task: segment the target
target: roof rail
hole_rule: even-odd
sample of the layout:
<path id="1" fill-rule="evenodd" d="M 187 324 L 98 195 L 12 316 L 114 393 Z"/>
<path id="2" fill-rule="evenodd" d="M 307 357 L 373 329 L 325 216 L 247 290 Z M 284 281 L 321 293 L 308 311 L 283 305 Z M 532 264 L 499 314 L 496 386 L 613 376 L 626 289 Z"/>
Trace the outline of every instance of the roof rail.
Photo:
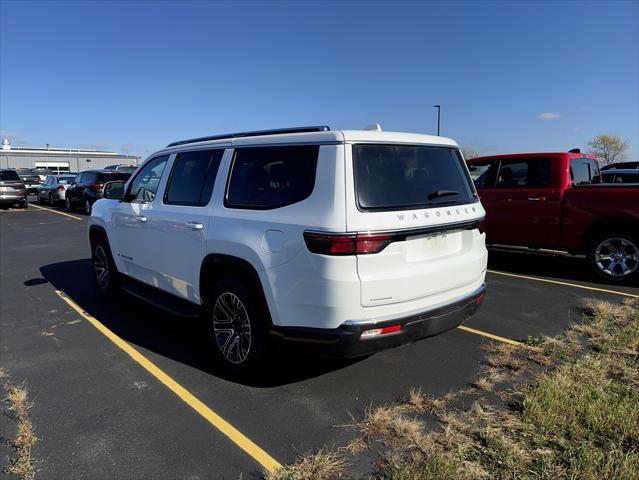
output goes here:
<path id="1" fill-rule="evenodd" d="M 281 134 L 297 133 L 320 132 L 330 131 L 330 127 L 326 126 L 309 126 L 307 127 L 299 127 L 265 130 L 241 132 L 219 135 L 200 137 L 171 143 L 165 148 L 181 145 L 198 142 L 235 138 L 253 136 L 261 136 Z"/>

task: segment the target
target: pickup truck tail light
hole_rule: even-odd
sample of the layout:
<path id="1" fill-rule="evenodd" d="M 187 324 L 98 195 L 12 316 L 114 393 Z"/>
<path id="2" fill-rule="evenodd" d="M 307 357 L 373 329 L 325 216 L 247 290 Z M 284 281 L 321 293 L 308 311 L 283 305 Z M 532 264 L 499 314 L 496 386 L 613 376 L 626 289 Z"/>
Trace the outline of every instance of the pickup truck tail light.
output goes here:
<path id="1" fill-rule="evenodd" d="M 91 184 L 92 189 L 97 190 L 98 190 L 102 189 L 103 185 L 103 184 L 99 182 L 95 182 Z"/>
<path id="2" fill-rule="evenodd" d="M 393 236 L 389 234 L 368 234 L 364 233 L 352 234 L 337 234 L 308 232 L 304 232 L 304 237 L 307 247 L 311 252 L 326 255 L 346 255 L 369 254 L 377 253 L 383 250 L 386 246 L 392 242 Z"/>

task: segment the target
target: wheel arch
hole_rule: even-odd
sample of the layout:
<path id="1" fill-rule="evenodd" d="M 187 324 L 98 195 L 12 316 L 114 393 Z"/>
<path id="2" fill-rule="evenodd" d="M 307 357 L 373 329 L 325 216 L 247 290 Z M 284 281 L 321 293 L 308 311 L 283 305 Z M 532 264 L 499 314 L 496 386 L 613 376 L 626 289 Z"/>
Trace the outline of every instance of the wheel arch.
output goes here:
<path id="1" fill-rule="evenodd" d="M 601 232 L 612 231 L 631 233 L 635 235 L 639 235 L 639 219 L 622 216 L 611 216 L 597 219 L 591 223 L 585 231 L 581 243 L 581 250 L 586 252 L 593 238 Z"/>
<path id="2" fill-rule="evenodd" d="M 223 254 L 209 254 L 204 259 L 201 265 L 199 278 L 200 296 L 204 305 L 210 288 L 218 280 L 230 276 L 234 276 L 239 277 L 243 280 L 249 282 L 254 291 L 259 304 L 262 308 L 269 326 L 272 326 L 272 319 L 268 303 L 261 280 L 257 271 L 253 265 L 246 260 L 234 256 Z"/>

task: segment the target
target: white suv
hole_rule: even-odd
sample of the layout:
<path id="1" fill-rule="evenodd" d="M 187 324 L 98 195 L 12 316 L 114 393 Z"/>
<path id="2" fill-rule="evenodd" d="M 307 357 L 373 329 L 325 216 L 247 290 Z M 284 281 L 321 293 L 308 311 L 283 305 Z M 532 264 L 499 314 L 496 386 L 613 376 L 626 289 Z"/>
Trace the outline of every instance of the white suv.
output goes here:
<path id="1" fill-rule="evenodd" d="M 362 356 L 452 329 L 474 313 L 484 297 L 487 256 L 483 226 L 484 212 L 457 144 L 451 139 L 425 135 L 376 131 L 332 131 L 327 127 L 309 127 L 200 138 L 173 143 L 148 158 L 127 183 L 111 182 L 105 185 L 105 198 L 96 202 L 88 225 L 94 270 L 99 288 L 107 294 L 118 287 L 181 315 L 205 315 L 214 351 L 228 368 L 239 371 L 258 366 L 273 343 L 281 341 L 307 352 L 350 357 Z"/>

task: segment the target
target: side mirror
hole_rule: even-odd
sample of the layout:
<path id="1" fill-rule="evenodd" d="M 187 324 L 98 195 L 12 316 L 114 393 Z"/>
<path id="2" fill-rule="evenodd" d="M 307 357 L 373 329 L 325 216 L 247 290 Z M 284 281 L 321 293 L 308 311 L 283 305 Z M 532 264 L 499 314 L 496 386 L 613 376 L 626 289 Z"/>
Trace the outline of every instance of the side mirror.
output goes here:
<path id="1" fill-rule="evenodd" d="M 104 186 L 103 194 L 103 198 L 109 199 L 122 200 L 124 196 L 124 189 L 125 181 L 120 180 L 113 181 L 107 182 Z"/>

